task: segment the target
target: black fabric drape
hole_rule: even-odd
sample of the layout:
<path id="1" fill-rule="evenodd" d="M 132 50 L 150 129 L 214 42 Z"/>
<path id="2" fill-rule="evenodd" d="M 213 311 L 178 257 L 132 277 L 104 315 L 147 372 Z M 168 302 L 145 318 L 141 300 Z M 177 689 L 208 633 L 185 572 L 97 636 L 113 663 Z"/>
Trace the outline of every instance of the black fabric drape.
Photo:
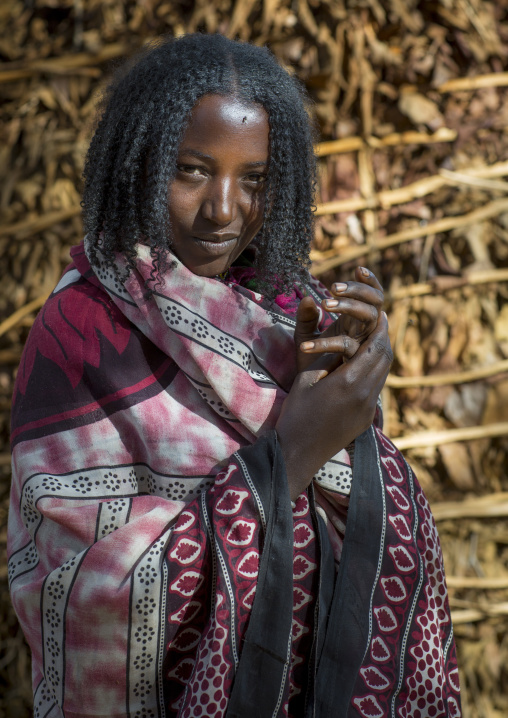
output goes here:
<path id="1" fill-rule="evenodd" d="M 315 718 L 352 718 L 359 715 L 351 704 L 351 696 L 364 656 L 368 639 L 368 607 L 378 568 L 379 550 L 382 527 L 382 491 L 375 439 L 372 427 L 355 440 L 354 471 L 343 550 L 325 633 L 320 632 L 318 647 L 318 663 L 314 692 L 314 712 L 307 715 Z"/>
<path id="2" fill-rule="evenodd" d="M 284 461 L 274 432 L 238 452 L 257 490 L 266 513 L 266 529 L 260 563 L 256 593 L 227 712 L 227 718 L 266 718 L 278 712 L 289 670 L 291 633 L 293 609 L 293 521 Z"/>

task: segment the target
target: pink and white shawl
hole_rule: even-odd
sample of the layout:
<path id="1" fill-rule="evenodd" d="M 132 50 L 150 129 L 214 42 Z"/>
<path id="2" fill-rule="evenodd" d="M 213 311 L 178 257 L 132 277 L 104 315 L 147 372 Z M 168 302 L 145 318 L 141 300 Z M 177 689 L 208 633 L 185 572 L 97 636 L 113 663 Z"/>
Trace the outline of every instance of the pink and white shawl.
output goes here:
<path id="1" fill-rule="evenodd" d="M 322 468 L 310 489 L 291 508 L 282 459 L 273 428 L 296 371 L 293 345 L 294 309 L 266 299 L 232 279 L 228 284 L 194 275 L 176 260 L 163 285 L 147 300 L 144 286 L 153 268 L 147 247 L 139 246 L 136 269 L 123 284 L 117 271 L 101 266 L 91 268 L 82 245 L 73 251 L 73 263 L 39 314 L 24 351 L 15 389 L 12 420 L 13 480 L 9 535 L 9 572 L 13 602 L 33 654 L 34 714 L 37 718 L 205 716 L 362 716 L 414 718 L 461 715 L 456 663 L 439 542 L 428 505 L 408 465 L 376 426 L 356 440 L 353 482 L 349 457 L 344 450 Z M 305 289 L 319 299 L 325 290 L 313 279 Z"/>

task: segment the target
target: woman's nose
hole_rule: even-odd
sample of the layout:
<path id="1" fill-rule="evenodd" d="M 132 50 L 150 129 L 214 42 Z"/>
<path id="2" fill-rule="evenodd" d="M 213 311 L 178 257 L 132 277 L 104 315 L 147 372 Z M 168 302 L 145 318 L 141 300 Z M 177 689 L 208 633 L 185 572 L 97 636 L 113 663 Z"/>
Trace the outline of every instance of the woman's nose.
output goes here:
<path id="1" fill-rule="evenodd" d="M 234 193 L 234 186 L 232 180 L 228 178 L 216 178 L 211 183 L 209 187 L 209 191 L 202 204 L 202 214 L 204 218 L 218 225 L 225 226 L 232 222 L 236 216 L 236 201 Z"/>

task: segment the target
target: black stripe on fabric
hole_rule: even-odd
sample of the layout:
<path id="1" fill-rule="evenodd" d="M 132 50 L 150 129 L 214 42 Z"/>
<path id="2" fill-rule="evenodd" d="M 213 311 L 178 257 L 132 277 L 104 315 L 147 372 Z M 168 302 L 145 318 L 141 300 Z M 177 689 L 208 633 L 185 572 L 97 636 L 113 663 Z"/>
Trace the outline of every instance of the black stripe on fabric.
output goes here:
<path id="1" fill-rule="evenodd" d="M 127 639 L 126 664 L 125 663 L 126 671 L 126 714 L 130 717 L 130 697 L 131 693 L 130 680 L 131 650 L 132 634 L 132 610 L 134 587 L 135 573 L 135 569 L 139 561 L 138 561 L 131 571 L 129 592 L 128 623 L 127 630 L 128 634 Z"/>
<path id="2" fill-rule="evenodd" d="M 132 306 L 138 308 L 136 302 L 127 299 L 123 296 L 112 290 L 112 289 L 101 282 L 101 289 L 111 296 L 117 298 L 123 302 Z M 99 278 L 99 282 L 101 281 Z"/>
<path id="3" fill-rule="evenodd" d="M 129 521 L 132 508 L 133 501 L 131 497 L 128 501 L 129 506 L 126 514 L 125 523 L 126 525 Z"/>
<path id="4" fill-rule="evenodd" d="M 347 468 L 351 468 L 351 465 L 344 462 L 332 459 L 329 459 L 327 463 L 328 464 L 332 464 L 340 466 L 343 466 Z"/>
<path id="5" fill-rule="evenodd" d="M 17 554 L 18 554 L 22 551 L 26 550 L 33 542 L 32 538 L 26 544 L 22 546 L 11 554 L 10 554 L 9 558 L 9 562 L 13 560 Z"/>
<path id="6" fill-rule="evenodd" d="M 86 338 L 68 319 L 63 312 L 61 305 L 61 299 L 59 299 L 57 304 L 58 308 L 58 311 L 64 322 L 84 341 L 86 340 Z"/>
<path id="7" fill-rule="evenodd" d="M 374 431 L 372 427 L 355 440 L 354 471 L 343 550 L 326 631 L 319 655 L 315 689 L 315 718 L 355 718 L 360 715 L 351 704 L 352 693 L 362 664 L 369 637 L 369 615 L 372 590 L 376 580 L 383 527 L 383 501 Z"/>
<path id="8" fill-rule="evenodd" d="M 128 633 L 126 657 L 126 715 L 130 716 L 131 709 L 130 702 L 131 690 L 130 686 L 131 682 L 132 646 L 133 612 L 134 584 L 136 580 L 136 571 L 143 560 L 153 549 L 153 548 L 162 537 L 171 530 L 178 520 L 178 515 L 167 523 L 159 534 L 154 537 L 151 542 L 141 554 L 131 568 L 130 573 L 130 577 L 124 581 L 121 586 L 129 580 L 129 606 Z M 158 638 L 160 635 L 160 630 L 166 611 L 159 608 L 159 625 Z M 163 590 L 167 594 L 167 586 L 163 579 L 161 582 L 161 591 L 159 595 L 161 598 Z M 158 667 L 156 668 L 156 678 L 157 696 L 159 696 L 159 682 Z M 165 551 L 161 552 L 161 560 L 164 561 Z M 158 646 L 153 660 L 157 660 Z M 143 701 L 138 700 L 139 705 L 142 705 Z M 157 697 L 157 702 L 159 702 L 159 697 Z M 139 715 L 137 711 L 135 715 Z"/>
<path id="9" fill-rule="evenodd" d="M 181 307 L 187 312 L 197 317 L 200 321 L 205 322 L 211 327 L 212 327 L 218 332 L 234 340 L 246 348 L 247 351 L 253 355 L 259 365 L 276 384 L 276 381 L 262 363 L 249 345 L 238 337 L 216 326 L 196 312 L 192 311 L 189 307 L 177 301 L 173 298 L 167 297 L 161 294 L 154 293 L 155 295 L 160 297 L 166 301 L 170 301 Z M 172 328 L 172 331 L 176 334 L 183 336 L 200 345 L 210 350 L 233 363 L 237 364 L 237 362 L 220 353 L 213 350 L 207 345 L 189 336 L 189 335 Z M 238 364 L 241 368 L 245 368 L 239 364 Z"/>
<path id="10" fill-rule="evenodd" d="M 311 516 L 315 528 L 319 554 L 319 585 L 318 594 L 319 598 L 316 602 L 314 617 L 314 633 L 313 642 L 309 658 L 305 704 L 305 718 L 313 718 L 315 714 L 315 684 L 317 664 L 317 658 L 323 638 L 326 634 L 326 628 L 334 591 L 335 579 L 336 574 L 334 557 L 326 526 L 322 517 L 316 510 L 315 494 L 312 482 L 308 489 Z"/>
<path id="11" fill-rule="evenodd" d="M 165 716 L 164 681 L 163 671 L 165 648 L 166 624 L 168 593 L 168 569 L 164 551 L 161 557 L 161 577 L 159 597 L 159 616 L 157 637 L 156 668 L 156 678 L 155 682 L 157 709 L 158 716 Z"/>
<path id="12" fill-rule="evenodd" d="M 103 507 L 103 503 L 100 503 L 99 506 L 97 514 L 95 536 L 94 539 L 96 543 L 99 539 L 99 533 L 101 520 L 101 516 Z"/>
<path id="13" fill-rule="evenodd" d="M 167 474 L 156 470 L 151 466 L 145 462 L 134 462 L 136 463 L 113 464 L 104 465 L 106 464 L 88 466 L 64 473 L 44 472 L 37 472 L 31 475 L 23 482 L 22 491 L 23 492 L 27 483 L 37 476 L 65 477 L 86 472 L 126 468 L 139 467 L 144 467 L 161 477 L 173 479 L 190 479 L 194 478 L 211 479 L 215 479 L 216 474 Z"/>
<path id="14" fill-rule="evenodd" d="M 236 360 L 227 356 L 212 348 L 207 344 L 184 333 L 172 328 L 174 334 L 181 336 L 206 349 L 226 360 L 236 365 L 248 373 L 248 370 L 240 363 Z M 245 346 L 250 354 L 252 354 L 258 364 L 265 372 L 270 381 L 262 381 L 251 376 L 250 378 L 256 383 L 261 385 L 272 384 L 278 385 L 276 380 L 261 362 L 251 349 L 243 342 L 232 335 L 227 335 L 232 337 L 237 341 Z M 224 332 L 222 333 L 226 334 L 228 333 Z"/>
<path id="15" fill-rule="evenodd" d="M 79 572 L 82 564 L 91 548 L 93 548 L 90 545 L 84 552 L 77 566 L 68 589 L 62 619 L 63 626 L 62 637 L 62 650 L 63 656 L 62 660 L 63 666 L 61 702 L 62 707 L 65 701 L 65 689 L 66 667 L 66 639 L 67 635 L 66 624 L 66 615 L 71 594 Z"/>
<path id="16" fill-rule="evenodd" d="M 179 371 L 177 364 L 171 363 L 164 374 L 148 386 L 127 396 L 113 400 L 107 404 L 81 416 L 65 419 L 39 427 L 20 432 L 11 442 L 12 448 L 22 441 L 37 439 L 56 433 L 95 423 L 113 415 L 119 411 L 124 410 L 164 392 L 174 379 Z"/>
<path id="17" fill-rule="evenodd" d="M 45 321 L 45 309 L 44 312 L 41 316 L 41 321 L 44 328 L 53 338 L 59 347 L 65 359 L 67 360 L 68 356 L 62 344 L 55 333 L 51 328 Z"/>
<path id="18" fill-rule="evenodd" d="M 46 585 L 50 574 L 47 574 L 44 579 L 41 587 L 40 594 L 39 604 L 40 614 L 40 625 L 42 656 L 42 671 L 44 678 L 46 675 L 46 652 L 44 648 L 45 644 L 44 635 L 45 635 L 44 626 L 44 594 Z"/>
<path id="19" fill-rule="evenodd" d="M 111 328 L 114 334 L 118 334 L 116 324 L 112 315 L 111 309 L 107 302 L 101 298 L 93 296 L 90 296 L 89 299 L 94 302 L 98 304 L 103 308 L 107 315 L 109 320 L 110 320 Z"/>
<path id="20" fill-rule="evenodd" d="M 19 578 L 35 570 L 40 563 L 40 561 L 37 561 L 33 566 L 17 574 L 16 575 L 11 582 L 11 585 Z"/>
<path id="21" fill-rule="evenodd" d="M 226 718 L 268 718 L 279 713 L 285 693 L 285 684 L 288 680 L 289 662 L 288 648 L 290 644 L 293 609 L 293 519 L 284 461 L 276 437 L 273 431 L 252 445 L 238 451 L 242 458 L 261 498 L 267 517 L 267 526 L 260 560 L 256 594 L 244 641 L 227 711 Z"/>
<path id="22" fill-rule="evenodd" d="M 42 718 L 47 718 L 52 710 L 57 706 L 56 701 L 48 710 L 44 715 Z"/>

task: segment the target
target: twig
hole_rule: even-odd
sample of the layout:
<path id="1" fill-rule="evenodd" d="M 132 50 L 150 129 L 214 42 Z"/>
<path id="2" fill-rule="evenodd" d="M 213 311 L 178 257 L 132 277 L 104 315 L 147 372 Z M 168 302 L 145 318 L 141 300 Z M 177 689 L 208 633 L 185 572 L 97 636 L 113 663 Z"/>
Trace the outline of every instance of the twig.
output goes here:
<path id="1" fill-rule="evenodd" d="M 344 153 L 358 150 L 364 147 L 365 144 L 362 138 L 358 137 L 350 137 L 342 139 L 319 143 L 315 147 L 315 154 L 319 157 L 328 155 Z"/>
<path id="2" fill-rule="evenodd" d="M 449 588 L 466 588 L 482 590 L 491 590 L 504 589 L 508 588 L 508 576 L 504 577 L 491 578 L 489 577 L 472 577 L 452 576 L 446 575 L 446 581 Z"/>
<path id="3" fill-rule="evenodd" d="M 451 618 L 454 625 L 482 621 L 491 616 L 503 616 L 508 615 L 508 602 L 503 603 L 493 604 L 481 608 L 454 610 L 451 611 Z"/>
<path id="4" fill-rule="evenodd" d="M 501 162 L 487 167 L 462 169 L 460 173 L 441 170 L 439 174 L 429 176 L 410 184 L 394 190 L 387 190 L 379 192 L 368 199 L 362 198 L 353 198 L 317 204 L 316 216 L 381 207 L 387 209 L 394 205 L 403 204 L 423 197 L 436 191 L 447 184 L 479 184 L 486 188 L 506 191 L 505 183 L 486 183 L 480 180 L 508 174 L 508 162 Z M 474 178 L 479 178 L 475 183 Z"/>
<path id="5" fill-rule="evenodd" d="M 438 386 L 468 383 L 503 373 L 508 372 L 508 360 L 503 360 L 487 366 L 456 373 L 419 376 L 397 376 L 389 373 L 386 381 L 386 385 L 391 388 L 412 388 Z"/>
<path id="6" fill-rule="evenodd" d="M 508 86 L 508 72 L 500 72 L 498 73 L 492 73 L 470 77 L 452 79 L 438 86 L 437 90 L 442 93 L 470 90 L 474 90 L 482 88 Z"/>
<path id="7" fill-rule="evenodd" d="M 4 69 L 0 70 L 0 84 L 28 78 L 40 73 L 56 74 L 63 75 L 84 73 L 96 77 L 98 73 L 94 67 L 108 61 L 127 54 L 129 47 L 123 43 L 105 44 L 100 52 L 96 54 L 86 53 L 79 53 L 28 62 L 22 64 L 14 62 L 5 64 Z"/>
<path id="8" fill-rule="evenodd" d="M 21 355 L 21 350 L 5 349 L 7 350 L 0 350 L 0 364 L 5 364 L 16 363 L 20 361 Z"/>
<path id="9" fill-rule="evenodd" d="M 381 138 L 370 136 L 364 140 L 360 137 L 349 137 L 337 140 L 319 143 L 315 148 L 315 152 L 318 157 L 360 150 L 367 146 L 377 149 L 394 146 L 413 144 L 430 144 L 442 142 L 451 142 L 455 140 L 457 136 L 457 131 L 447 128 L 440 128 L 433 134 L 411 131 L 400 133 L 392 133 Z"/>
<path id="10" fill-rule="evenodd" d="M 501 492 L 456 502 L 440 502 L 432 503 L 432 510 L 435 521 L 451 519 L 475 518 L 503 517 L 508 516 L 508 492 Z"/>
<path id="11" fill-rule="evenodd" d="M 431 234 L 443 232 L 480 222 L 508 211 L 508 199 L 498 199 L 465 215 L 442 218 L 425 226 L 421 226 L 402 231 L 376 240 L 372 245 L 373 249 L 380 250 Z M 352 247 L 341 254 L 316 265 L 313 265 L 312 270 L 316 276 L 345 263 L 356 260 L 368 253 L 368 248 L 361 246 L 359 247 Z"/>
<path id="12" fill-rule="evenodd" d="M 471 176 L 465 173 L 461 172 L 450 171 L 445 169 L 440 169 L 439 174 L 441 176 L 449 183 L 456 184 L 464 184 L 485 189 L 508 192 L 508 182 L 506 182 L 475 176 Z"/>
<path id="13" fill-rule="evenodd" d="M 17 310 L 9 317 L 0 324 L 0 337 L 14 327 L 28 315 L 34 311 L 38 310 L 44 303 L 50 294 L 47 293 L 38 297 Z"/>
<path id="14" fill-rule="evenodd" d="M 492 270 L 478 270 L 459 277 L 443 275 L 435 278 L 430 282 L 413 284 L 406 287 L 400 287 L 389 294 L 389 299 L 393 301 L 451 290 L 463 287 L 469 285 L 479 285 L 489 283 L 505 282 L 508 281 L 508 268 Z"/>
<path id="15" fill-rule="evenodd" d="M 81 206 L 74 206 L 65 209 L 46 213 L 32 219 L 8 225 L 0 226 L 0 236 L 11 236 L 17 239 L 22 239 L 47 229 L 54 225 L 72 218 L 80 214 L 81 210 Z"/>
<path id="16" fill-rule="evenodd" d="M 393 439 L 393 443 L 402 451 L 409 449 L 437 446 L 446 443 L 451 443 L 459 441 L 470 441 L 485 438 L 491 438 L 503 436 L 508 436 L 508 422 L 499 422 L 482 426 L 464 427 L 438 431 L 425 431 L 407 435 Z"/>
<path id="17" fill-rule="evenodd" d="M 10 465 L 11 461 L 11 456 L 10 452 L 2 452 L 4 453 L 0 453 L 0 466 L 6 466 Z"/>

